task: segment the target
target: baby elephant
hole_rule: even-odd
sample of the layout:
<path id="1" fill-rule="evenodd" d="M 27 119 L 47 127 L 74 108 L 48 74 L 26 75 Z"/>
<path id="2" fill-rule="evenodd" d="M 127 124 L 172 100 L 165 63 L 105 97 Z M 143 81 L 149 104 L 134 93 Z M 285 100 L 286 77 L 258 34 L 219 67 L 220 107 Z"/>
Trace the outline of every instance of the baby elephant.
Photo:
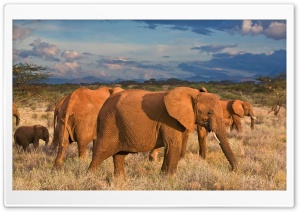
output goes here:
<path id="1" fill-rule="evenodd" d="M 41 139 L 45 141 L 45 143 L 46 147 L 49 141 L 49 132 L 47 128 L 41 125 L 35 125 L 33 126 L 22 126 L 17 129 L 14 135 L 14 137 L 15 143 L 23 147 L 24 151 L 26 151 L 30 143 L 34 143 L 33 144 L 36 149 L 39 145 L 39 139 Z"/>

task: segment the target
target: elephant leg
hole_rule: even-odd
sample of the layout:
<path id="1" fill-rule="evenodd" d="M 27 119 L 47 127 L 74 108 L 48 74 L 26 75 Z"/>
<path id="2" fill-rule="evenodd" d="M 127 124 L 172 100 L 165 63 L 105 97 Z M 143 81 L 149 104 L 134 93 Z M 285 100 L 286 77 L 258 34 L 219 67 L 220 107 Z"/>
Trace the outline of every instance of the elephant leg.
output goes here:
<path id="1" fill-rule="evenodd" d="M 57 167 L 60 167 L 62 163 L 63 158 L 67 149 L 69 145 L 69 139 L 68 135 L 65 135 L 63 139 L 63 141 L 59 142 L 58 150 L 57 155 L 55 160 L 55 164 L 53 164 Z"/>
<path id="2" fill-rule="evenodd" d="M 234 125 L 233 129 L 235 129 L 239 132 L 242 132 L 243 130 L 241 121 L 240 117 L 239 117 L 235 115 L 231 116 L 233 117 L 233 127 Z"/>
<path id="3" fill-rule="evenodd" d="M 116 177 L 120 177 L 125 178 L 124 164 L 125 158 L 129 153 L 127 152 L 120 152 L 118 153 L 114 155 L 113 154 L 114 170 L 114 176 Z"/>
<path id="4" fill-rule="evenodd" d="M 99 155 L 96 151 L 91 162 L 89 166 L 88 171 L 95 172 L 100 166 L 104 160 L 113 155 L 111 153 L 110 151 L 101 151 Z"/>
<path id="5" fill-rule="evenodd" d="M 38 148 L 39 146 L 39 138 L 34 138 L 33 142 L 32 142 L 34 146 L 34 148 Z"/>
<path id="6" fill-rule="evenodd" d="M 187 143 L 189 137 L 189 133 L 187 132 L 185 132 L 183 136 L 182 145 L 180 157 L 180 159 L 183 159 L 185 156 L 186 151 Z"/>
<path id="7" fill-rule="evenodd" d="M 79 141 L 78 144 L 78 154 L 80 158 L 85 159 L 86 157 L 86 152 L 88 143 L 85 141 Z"/>
<path id="8" fill-rule="evenodd" d="M 150 161 L 154 161 L 157 162 L 158 158 L 158 154 L 160 150 L 160 148 L 156 148 L 156 149 L 151 150 L 149 154 L 149 159 Z"/>
<path id="9" fill-rule="evenodd" d="M 175 174 L 182 149 L 182 142 L 184 134 L 183 132 L 180 137 L 180 135 L 174 135 L 174 137 L 173 138 L 167 137 L 163 138 L 165 146 L 164 158 L 163 163 L 161 169 L 162 172 L 167 172 L 167 174 L 172 175 L 174 175 Z M 174 134 L 174 132 L 167 133 L 169 134 L 172 133 Z M 181 136 L 181 140 L 180 138 Z"/>
<path id="10" fill-rule="evenodd" d="M 26 152 L 28 151 L 29 144 L 23 144 L 22 147 L 25 153 Z"/>
<path id="11" fill-rule="evenodd" d="M 167 174 L 174 175 L 177 169 L 177 167 L 181 152 L 181 149 L 175 148 L 169 148 L 169 152 L 166 148 L 165 150 L 165 154 L 164 159 L 161 170 L 162 172 L 166 172 Z"/>
<path id="12" fill-rule="evenodd" d="M 243 131 L 242 122 L 240 117 L 234 116 L 234 120 L 233 121 L 235 124 L 236 128 L 238 132 L 242 132 Z"/>
<path id="13" fill-rule="evenodd" d="M 201 156 L 204 160 L 206 157 L 206 142 L 207 132 L 205 128 L 203 127 L 197 126 L 198 135 L 199 151 L 199 156 Z"/>

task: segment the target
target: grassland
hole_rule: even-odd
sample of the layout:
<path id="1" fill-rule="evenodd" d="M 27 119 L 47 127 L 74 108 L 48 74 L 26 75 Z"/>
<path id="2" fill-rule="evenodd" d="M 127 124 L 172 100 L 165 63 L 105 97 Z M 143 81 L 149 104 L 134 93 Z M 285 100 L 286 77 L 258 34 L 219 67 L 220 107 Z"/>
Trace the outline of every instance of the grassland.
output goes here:
<path id="1" fill-rule="evenodd" d="M 13 190 L 286 190 L 286 112 L 283 108 L 278 115 L 268 114 L 270 108 L 262 105 L 250 96 L 239 92 L 232 93 L 227 90 L 214 90 L 214 86 L 206 85 L 209 91 L 214 92 L 221 96 L 229 96 L 251 101 L 257 118 L 254 131 L 250 129 L 250 117 L 245 117 L 242 121 L 244 129 L 243 133 L 228 132 L 228 138 L 239 164 L 237 172 L 230 172 L 230 166 L 216 141 L 209 133 L 207 140 L 207 158 L 204 160 L 198 157 L 198 149 L 197 133 L 192 133 L 189 138 L 186 156 L 179 162 L 176 175 L 171 178 L 160 173 L 163 157 L 163 148 L 160 153 L 158 162 L 152 162 L 148 160 L 148 153 L 129 154 L 126 158 L 125 163 L 126 181 L 114 180 L 112 158 L 105 160 L 96 174 L 86 173 L 87 169 L 91 160 L 92 150 L 92 144 L 89 145 L 88 156 L 86 160 L 80 160 L 77 155 L 77 143 L 72 143 L 67 150 L 62 169 L 58 170 L 52 169 L 56 153 L 50 151 L 49 147 L 44 146 L 44 142 L 40 139 L 40 146 L 37 150 L 31 147 L 30 152 L 25 152 L 11 141 L 13 146 Z M 18 106 L 22 117 L 21 125 L 42 124 L 49 129 L 51 142 L 53 135 L 53 104 L 75 88 L 58 91 L 56 87 L 54 92 L 50 93 L 51 87 L 46 87 L 44 91 L 47 97 L 43 93 L 39 96 L 20 102 Z M 163 87 L 152 87 L 148 90 L 163 90 Z M 17 129 L 14 124 L 13 132 Z"/>

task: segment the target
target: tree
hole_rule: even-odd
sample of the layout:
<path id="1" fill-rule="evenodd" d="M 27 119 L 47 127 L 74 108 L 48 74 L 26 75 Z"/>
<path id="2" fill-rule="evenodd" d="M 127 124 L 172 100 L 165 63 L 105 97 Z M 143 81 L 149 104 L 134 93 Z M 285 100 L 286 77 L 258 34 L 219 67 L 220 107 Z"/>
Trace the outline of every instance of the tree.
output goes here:
<path id="1" fill-rule="evenodd" d="M 285 107 L 286 105 L 286 75 L 284 74 L 280 74 L 279 76 L 273 77 L 258 77 L 257 80 L 261 82 L 256 90 L 256 92 L 262 92 L 266 94 L 264 100 L 263 98 L 263 103 L 271 107 L 271 109 L 269 113 L 273 111 L 275 116 L 276 115 L 277 115 L 281 107 Z"/>
<path id="2" fill-rule="evenodd" d="M 23 64 L 24 63 L 20 63 L 18 64 L 14 64 L 13 67 L 13 80 L 14 96 L 22 95 L 23 98 L 27 98 L 32 95 L 37 93 L 40 91 L 33 85 L 40 82 L 41 82 L 51 76 L 51 73 L 47 72 L 46 73 L 47 67 L 27 63 Z"/>

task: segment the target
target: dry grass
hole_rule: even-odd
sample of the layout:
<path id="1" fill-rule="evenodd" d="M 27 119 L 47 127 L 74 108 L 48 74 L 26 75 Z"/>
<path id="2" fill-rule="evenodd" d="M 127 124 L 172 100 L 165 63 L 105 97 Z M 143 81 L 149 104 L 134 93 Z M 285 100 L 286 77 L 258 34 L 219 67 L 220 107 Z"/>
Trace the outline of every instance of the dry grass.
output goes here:
<path id="1" fill-rule="evenodd" d="M 125 164 L 125 171 L 127 176 L 125 181 L 114 179 L 113 174 L 113 163 L 111 158 L 105 160 L 96 174 L 86 173 L 92 154 L 90 145 L 87 159 L 81 161 L 77 156 L 77 143 L 72 143 L 67 152 L 62 169 L 53 171 L 52 166 L 57 153 L 50 152 L 48 147 L 44 147 L 44 142 L 40 140 L 40 148 L 27 153 L 13 144 L 13 190 L 20 190 L 286 190 L 286 115 L 283 109 L 278 117 L 271 114 L 267 115 L 268 108 L 253 107 L 258 120 L 254 130 L 250 130 L 250 117 L 243 118 L 244 133 L 229 132 L 228 137 L 239 164 L 238 171 L 230 172 L 230 166 L 217 143 L 209 133 L 208 137 L 207 156 L 206 160 L 200 159 L 198 155 L 197 133 L 192 133 L 189 138 L 186 156 L 179 162 L 176 175 L 171 178 L 160 173 L 163 157 L 163 148 L 159 156 L 159 162 L 148 162 L 148 153 L 131 154 L 126 157 Z M 53 128 L 50 124 L 54 113 L 48 112 L 46 103 L 44 107 L 32 106 L 20 109 L 21 116 L 27 121 L 22 121 L 21 125 L 41 124 L 49 128 L 51 142 L 53 135 Z"/>

